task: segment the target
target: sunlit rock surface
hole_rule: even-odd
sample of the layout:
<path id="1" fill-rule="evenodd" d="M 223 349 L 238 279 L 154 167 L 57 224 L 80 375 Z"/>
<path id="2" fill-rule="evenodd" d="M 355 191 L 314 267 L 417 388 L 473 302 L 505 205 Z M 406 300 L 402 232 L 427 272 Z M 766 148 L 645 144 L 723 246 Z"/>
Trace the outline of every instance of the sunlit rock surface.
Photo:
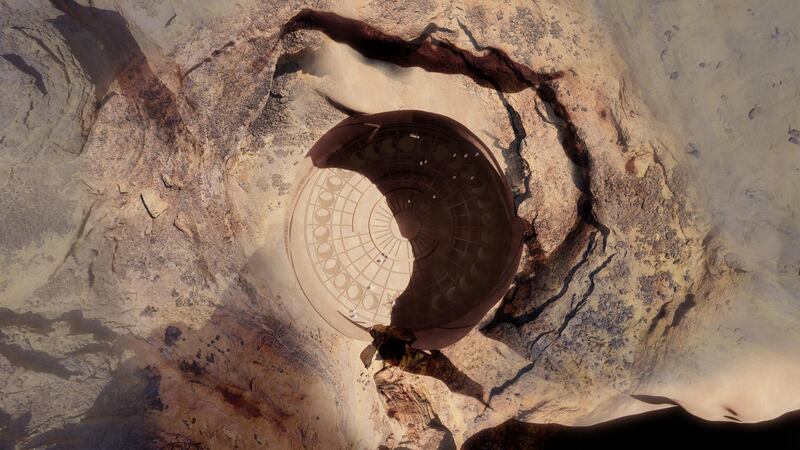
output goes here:
<path id="1" fill-rule="evenodd" d="M 0 12 L 0 443 L 25 448 L 292 448 L 455 447 L 481 431 L 509 421 L 586 425 L 676 404 L 705 419 L 756 422 L 798 409 L 800 261 L 797 181 L 800 171 L 800 116 L 797 62 L 800 8 L 792 3 L 596 2 L 403 2 L 23 1 L 3 0 Z M 350 114 L 415 109 L 446 115 L 475 132 L 500 163 L 526 227 L 522 260 L 510 293 L 466 338 L 440 351 L 418 352 L 389 339 L 377 353 L 335 332 L 306 301 L 289 266 L 284 241 L 285 214 L 293 192 L 297 166 L 317 139 Z"/>

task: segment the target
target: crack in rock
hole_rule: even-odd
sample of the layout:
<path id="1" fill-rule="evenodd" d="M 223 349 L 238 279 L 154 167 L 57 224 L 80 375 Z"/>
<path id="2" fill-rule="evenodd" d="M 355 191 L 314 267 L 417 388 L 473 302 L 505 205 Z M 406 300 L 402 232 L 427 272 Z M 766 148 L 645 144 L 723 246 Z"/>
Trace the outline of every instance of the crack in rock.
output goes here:
<path id="1" fill-rule="evenodd" d="M 678 326 L 681 322 L 689 310 L 696 306 L 695 295 L 691 293 L 687 293 L 684 300 L 676 307 L 673 315 L 673 319 L 671 323 L 668 328 L 673 328 Z M 664 333 L 666 335 L 666 329 Z"/>
<path id="2" fill-rule="evenodd" d="M 515 62 L 503 50 L 488 48 L 485 55 L 477 56 L 447 41 L 433 38 L 433 30 L 443 30 L 435 25 L 429 25 L 421 35 L 411 40 L 405 40 L 398 36 L 387 34 L 361 21 L 344 17 L 334 13 L 307 9 L 303 9 L 284 25 L 281 36 L 300 30 L 314 30 L 321 31 L 334 41 L 346 44 L 367 58 L 390 63 L 403 67 L 418 67 L 430 72 L 466 75 L 481 86 L 495 88 L 495 82 L 503 92 L 518 92 L 562 76 L 561 72 L 549 74 L 535 72 L 525 65 Z"/>
<path id="3" fill-rule="evenodd" d="M 236 44 L 234 40 L 230 40 L 221 47 L 217 49 L 212 51 L 211 55 L 204 58 L 199 62 L 193 65 L 186 70 L 181 76 L 181 80 L 184 80 L 189 75 L 193 72 L 198 69 L 206 63 L 211 62 L 214 58 L 218 56 L 226 50 Z"/>
<path id="4" fill-rule="evenodd" d="M 508 323 L 517 328 L 519 328 L 537 319 L 547 308 L 560 299 L 566 294 L 576 274 L 580 268 L 587 264 L 589 257 L 596 246 L 596 233 L 593 233 L 589 236 L 586 248 L 578 262 L 573 265 L 568 271 L 561 284 L 561 287 L 558 292 L 548 298 L 529 312 L 515 317 L 499 309 L 494 319 L 481 330 L 486 334 L 491 334 L 499 326 L 504 323 Z"/>
<path id="5" fill-rule="evenodd" d="M 589 286 L 580 299 L 565 316 L 561 326 L 558 328 L 558 336 L 560 336 L 569 324 L 570 322 L 583 307 L 595 289 L 595 276 L 608 265 L 616 254 L 615 252 L 608 257 L 597 267 L 588 274 Z"/>
<path id="6" fill-rule="evenodd" d="M 587 146 L 579 134 L 577 128 L 572 121 L 569 113 L 563 103 L 559 99 L 556 91 L 550 84 L 540 84 L 537 89 L 537 95 L 550 109 L 560 121 L 559 139 L 566 155 L 577 168 L 577 179 L 573 177 L 576 186 L 581 193 L 578 203 L 578 209 L 579 217 L 586 223 L 592 226 L 602 234 L 604 239 L 604 250 L 609 232 L 608 228 L 596 219 L 592 209 L 593 198 L 591 190 L 591 161 Z"/>
<path id="7" fill-rule="evenodd" d="M 498 96 L 507 113 L 508 119 L 514 135 L 514 138 L 506 151 L 509 171 L 516 167 L 519 172 L 516 176 L 521 180 L 524 189 L 521 191 L 515 186 L 513 187 L 514 193 L 515 207 L 518 208 L 521 203 L 532 196 L 530 185 L 531 172 L 530 167 L 527 161 L 522 155 L 522 146 L 527 136 L 527 133 L 522 122 L 521 116 L 511 104 L 506 97 L 501 89 L 499 84 L 494 80 L 488 80 L 493 85 Z M 475 50 L 487 52 L 488 48 L 480 45 L 470 30 L 459 19 L 458 24 L 473 46 Z"/>
<path id="8" fill-rule="evenodd" d="M 554 333 L 557 335 L 541 349 L 533 358 L 531 363 L 523 367 L 511 378 L 490 390 L 489 401 L 495 396 L 499 395 L 512 386 L 518 381 L 527 373 L 531 371 L 547 349 L 558 341 L 569 324 L 584 306 L 594 291 L 596 285 L 595 278 L 599 272 L 605 269 L 617 253 L 614 253 L 609 256 L 600 264 L 588 274 L 589 285 L 576 303 L 574 297 L 570 309 L 564 317 L 560 326 L 556 329 L 552 329 L 539 334 L 534 339 L 530 346 L 532 352 L 535 351 L 535 344 L 544 337 Z M 596 246 L 592 243 L 591 247 L 592 249 Z"/>

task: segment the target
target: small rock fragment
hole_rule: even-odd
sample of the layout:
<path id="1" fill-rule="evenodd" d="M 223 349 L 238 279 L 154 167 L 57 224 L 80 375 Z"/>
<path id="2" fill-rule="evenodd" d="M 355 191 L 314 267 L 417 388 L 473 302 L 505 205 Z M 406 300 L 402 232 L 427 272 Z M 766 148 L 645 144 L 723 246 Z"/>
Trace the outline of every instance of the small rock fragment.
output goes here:
<path id="1" fill-rule="evenodd" d="M 788 141 L 796 145 L 800 145 L 800 130 L 796 129 L 790 129 L 788 133 L 789 137 Z"/>
<path id="2" fill-rule="evenodd" d="M 177 180 L 168 174 L 162 172 L 161 179 L 164 185 L 169 188 L 174 189 L 181 190 L 184 184 Z"/>
<path id="3" fill-rule="evenodd" d="M 193 233 L 190 226 L 190 222 L 188 217 L 182 212 L 178 212 L 175 219 L 173 223 L 174 226 L 183 233 L 191 240 L 194 238 Z"/>
<path id="4" fill-rule="evenodd" d="M 679 76 L 679 72 L 677 71 L 675 71 L 670 74 L 670 79 L 673 80 L 678 79 Z"/>
<path id="5" fill-rule="evenodd" d="M 149 189 L 145 189 L 141 194 L 142 201 L 148 213 L 152 218 L 156 218 L 166 210 L 169 206 L 167 202 L 161 199 L 159 195 L 155 190 Z"/>
<path id="6" fill-rule="evenodd" d="M 183 332 L 176 326 L 171 325 L 166 328 L 164 337 L 164 341 L 167 346 L 172 346 L 179 339 Z"/>
<path id="7" fill-rule="evenodd" d="M 360 354 L 360 358 L 365 368 L 369 368 L 377 352 L 377 348 L 374 345 L 370 344 L 364 348 Z"/>
<path id="8" fill-rule="evenodd" d="M 191 364 L 184 360 L 182 360 L 178 366 L 181 371 L 192 374 L 196 376 L 200 376 L 203 372 L 203 368 L 194 360 Z"/>

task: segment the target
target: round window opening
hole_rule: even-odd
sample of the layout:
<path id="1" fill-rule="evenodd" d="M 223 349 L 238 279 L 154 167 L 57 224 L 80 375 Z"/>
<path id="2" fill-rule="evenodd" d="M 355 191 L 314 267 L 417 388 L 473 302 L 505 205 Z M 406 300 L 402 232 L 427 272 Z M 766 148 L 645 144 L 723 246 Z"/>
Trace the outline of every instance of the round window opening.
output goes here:
<path id="1" fill-rule="evenodd" d="M 303 162 L 287 224 L 287 247 L 292 267 L 303 292 L 318 313 L 339 332 L 356 339 L 371 340 L 368 330 L 378 324 L 395 326 L 413 332 L 417 349 L 433 349 L 448 346 L 467 334 L 505 294 L 517 269 L 522 247 L 522 221 L 515 215 L 511 193 L 495 159 L 481 141 L 462 125 L 444 116 L 418 111 L 395 111 L 348 118 L 329 131 L 315 144 Z"/>

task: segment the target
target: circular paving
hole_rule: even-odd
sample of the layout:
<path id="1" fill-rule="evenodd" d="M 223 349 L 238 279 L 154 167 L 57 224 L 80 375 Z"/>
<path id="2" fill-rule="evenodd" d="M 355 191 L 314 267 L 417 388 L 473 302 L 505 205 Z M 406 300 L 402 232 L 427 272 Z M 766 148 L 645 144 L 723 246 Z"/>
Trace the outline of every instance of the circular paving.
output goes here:
<path id="1" fill-rule="evenodd" d="M 334 128 L 315 145 L 305 160 L 287 225 L 287 245 L 293 268 L 304 294 L 324 319 L 347 336 L 368 339 L 367 329 L 376 324 L 392 325 L 413 331 L 419 348 L 439 348 L 454 342 L 472 328 L 506 291 L 516 269 L 521 249 L 521 222 L 514 214 L 510 192 L 488 150 L 466 128 L 442 116 L 414 111 L 402 111 L 349 118 Z"/>

